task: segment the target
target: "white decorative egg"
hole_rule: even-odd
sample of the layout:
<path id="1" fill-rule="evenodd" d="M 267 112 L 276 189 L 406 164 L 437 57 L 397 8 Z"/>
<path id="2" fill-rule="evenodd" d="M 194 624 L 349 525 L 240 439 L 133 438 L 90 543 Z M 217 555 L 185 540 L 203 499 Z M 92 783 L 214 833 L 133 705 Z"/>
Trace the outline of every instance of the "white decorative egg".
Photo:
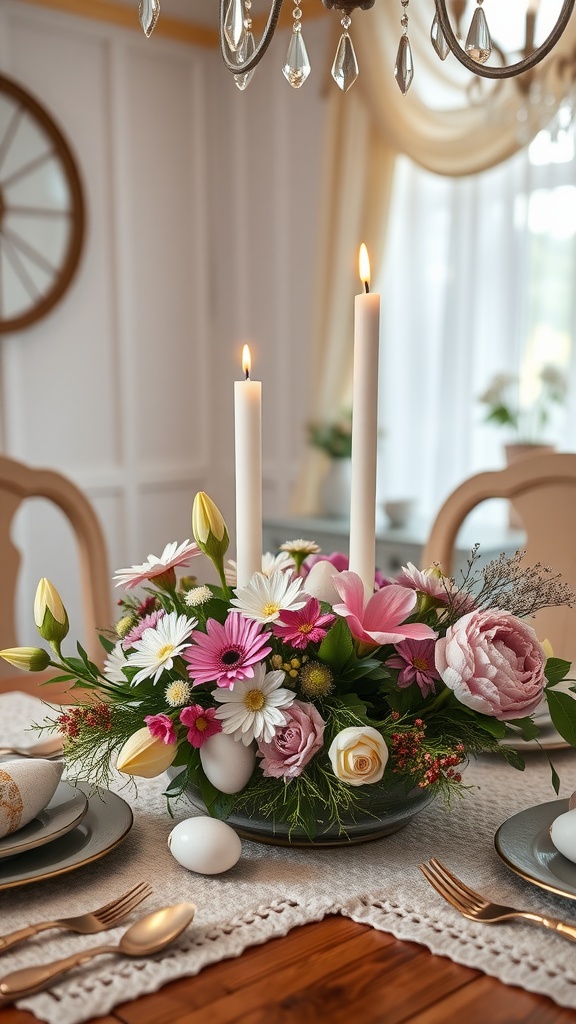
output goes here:
<path id="1" fill-rule="evenodd" d="M 550 830 L 551 839 L 553 844 L 560 853 L 572 862 L 576 863 L 576 810 L 569 810 L 561 815 L 553 821 Z"/>
<path id="2" fill-rule="evenodd" d="M 50 801 L 60 781 L 63 770 L 63 762 L 52 761 L 40 759 L 18 759 L 0 764 L 0 838 L 12 833 L 29 823 Z"/>
<path id="3" fill-rule="evenodd" d="M 241 857 L 241 840 L 233 829 L 223 821 L 206 816 L 198 816 L 181 821 L 171 832 L 168 838 L 168 846 L 175 859 L 184 867 L 197 873 L 208 875 L 223 873 L 233 867 Z"/>
<path id="4" fill-rule="evenodd" d="M 222 793 L 233 794 L 240 792 L 248 782 L 254 770 L 256 758 L 253 746 L 245 746 L 241 741 L 237 741 L 230 735 L 221 732 L 215 734 L 206 741 L 200 749 L 200 758 L 203 769 L 209 781 Z"/>

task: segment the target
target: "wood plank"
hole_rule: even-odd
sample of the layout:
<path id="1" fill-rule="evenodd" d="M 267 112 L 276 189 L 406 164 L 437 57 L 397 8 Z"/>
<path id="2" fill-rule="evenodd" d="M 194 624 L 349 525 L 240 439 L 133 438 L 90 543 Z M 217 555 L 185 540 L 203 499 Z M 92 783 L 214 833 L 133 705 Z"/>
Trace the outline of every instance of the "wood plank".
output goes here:
<path id="1" fill-rule="evenodd" d="M 405 1018 L 406 1024 L 453 1024 L 464 1021 L 468 1024 L 510 1024 L 575 1024 L 576 1012 L 559 1006 L 546 997 L 527 992 L 523 989 L 503 984 L 496 979 L 483 975 L 470 984 L 446 996 L 424 1011 Z"/>

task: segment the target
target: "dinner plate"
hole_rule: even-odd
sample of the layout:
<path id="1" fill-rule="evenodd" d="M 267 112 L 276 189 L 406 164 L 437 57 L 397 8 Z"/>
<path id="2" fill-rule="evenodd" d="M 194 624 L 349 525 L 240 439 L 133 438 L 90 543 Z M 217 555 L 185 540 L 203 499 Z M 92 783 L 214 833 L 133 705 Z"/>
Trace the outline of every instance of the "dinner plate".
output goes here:
<path id="1" fill-rule="evenodd" d="M 49 804 L 28 824 L 14 832 L 0 839 L 0 859 L 11 857 L 53 841 L 69 832 L 82 820 L 88 809 L 88 801 L 85 793 L 66 782 L 60 782 Z"/>
<path id="2" fill-rule="evenodd" d="M 537 739 L 528 740 L 524 740 L 520 737 L 510 736 L 500 740 L 500 744 L 517 750 L 521 753 L 542 750 L 553 750 L 567 748 L 570 746 L 556 730 L 552 724 L 549 717 L 547 720 L 541 719 L 537 722 L 541 730 Z"/>
<path id="3" fill-rule="evenodd" d="M 90 863 L 110 852 L 122 842 L 129 832 L 133 823 L 132 811 L 128 804 L 116 794 L 99 787 L 88 796 L 88 807 L 85 815 L 77 826 L 66 834 L 45 845 L 21 853 L 16 857 L 0 861 L 0 890 L 28 884 L 68 872 Z M 79 789 L 86 792 L 87 787 L 79 785 Z"/>
<path id="4" fill-rule="evenodd" d="M 494 841 L 496 850 L 506 865 L 523 878 L 551 892 L 576 900 L 576 865 L 557 851 L 550 838 L 550 826 L 557 817 L 568 809 L 568 802 L 565 798 L 528 808 L 507 819 L 497 830 Z"/>

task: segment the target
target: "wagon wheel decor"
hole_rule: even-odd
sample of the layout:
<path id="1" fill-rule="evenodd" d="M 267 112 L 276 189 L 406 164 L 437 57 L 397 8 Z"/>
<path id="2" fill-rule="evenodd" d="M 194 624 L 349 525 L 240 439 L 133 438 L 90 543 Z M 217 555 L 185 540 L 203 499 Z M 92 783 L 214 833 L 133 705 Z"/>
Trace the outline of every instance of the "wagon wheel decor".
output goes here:
<path id="1" fill-rule="evenodd" d="M 0 333 L 14 332 L 30 326 L 49 312 L 63 296 L 71 282 L 78 265 L 83 243 L 85 214 L 82 186 L 77 166 L 68 144 L 52 118 L 36 99 L 13 81 L 0 75 Z"/>

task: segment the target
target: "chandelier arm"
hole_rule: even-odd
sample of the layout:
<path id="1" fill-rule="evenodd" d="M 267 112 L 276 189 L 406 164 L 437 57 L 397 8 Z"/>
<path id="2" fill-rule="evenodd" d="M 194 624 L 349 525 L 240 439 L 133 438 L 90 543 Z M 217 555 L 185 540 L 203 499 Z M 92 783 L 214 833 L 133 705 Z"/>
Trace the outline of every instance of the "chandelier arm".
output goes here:
<path id="1" fill-rule="evenodd" d="M 547 39 L 529 55 L 514 64 L 499 68 L 489 67 L 473 60 L 462 47 L 452 29 L 446 6 L 446 0 L 434 0 L 439 23 L 450 49 L 463 66 L 478 76 L 494 79 L 502 79 L 514 77 L 532 69 L 552 50 L 561 37 L 567 26 L 574 9 L 576 0 L 564 0 L 557 22 Z"/>
<path id="2" fill-rule="evenodd" d="M 232 62 L 229 57 L 224 32 L 224 25 L 228 0 L 220 0 L 219 34 L 222 58 L 227 70 L 236 75 L 249 73 L 257 66 L 264 55 L 273 37 L 284 0 L 272 0 L 269 16 L 261 38 L 250 59 L 241 64 Z"/>

